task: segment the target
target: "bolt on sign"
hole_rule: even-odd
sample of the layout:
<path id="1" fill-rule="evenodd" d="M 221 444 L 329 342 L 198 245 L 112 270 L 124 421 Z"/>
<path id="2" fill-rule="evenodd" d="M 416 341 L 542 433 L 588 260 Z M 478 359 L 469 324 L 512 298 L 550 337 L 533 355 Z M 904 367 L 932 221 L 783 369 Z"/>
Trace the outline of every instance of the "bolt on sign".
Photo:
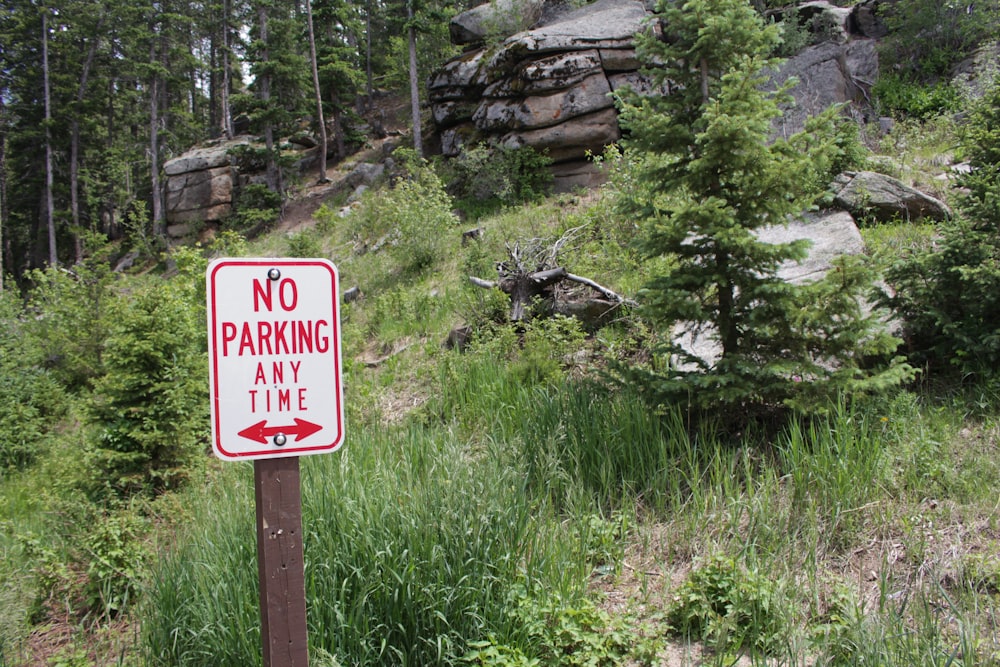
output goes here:
<path id="1" fill-rule="evenodd" d="M 222 259 L 212 261 L 206 272 L 213 451 L 223 460 L 253 460 L 333 452 L 342 444 L 344 433 L 338 294 L 340 277 L 334 264 L 323 259 Z"/>

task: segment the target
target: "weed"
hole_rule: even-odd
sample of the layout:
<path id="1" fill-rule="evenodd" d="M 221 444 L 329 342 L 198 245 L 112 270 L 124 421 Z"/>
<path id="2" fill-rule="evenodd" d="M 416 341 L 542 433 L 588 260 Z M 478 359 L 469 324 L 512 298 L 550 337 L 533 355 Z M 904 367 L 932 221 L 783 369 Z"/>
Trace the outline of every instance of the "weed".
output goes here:
<path id="1" fill-rule="evenodd" d="M 675 593 L 666 617 L 675 632 L 683 636 L 700 638 L 728 650 L 747 649 L 757 653 L 774 654 L 784 646 L 789 632 L 779 586 L 758 572 L 739 565 L 732 557 L 717 555 L 694 568 L 686 580 Z"/>

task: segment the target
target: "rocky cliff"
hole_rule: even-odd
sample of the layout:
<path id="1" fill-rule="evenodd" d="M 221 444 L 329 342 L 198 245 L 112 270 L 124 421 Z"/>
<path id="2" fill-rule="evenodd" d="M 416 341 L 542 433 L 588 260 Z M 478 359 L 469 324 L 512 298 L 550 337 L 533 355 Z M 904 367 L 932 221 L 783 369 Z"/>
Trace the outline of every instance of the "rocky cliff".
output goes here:
<path id="1" fill-rule="evenodd" d="M 494 45 L 486 45 L 491 27 L 501 22 L 488 13 L 517 9 L 516 0 L 507 0 L 506 4 L 486 4 L 453 19 L 451 37 L 468 49 L 436 72 L 429 82 L 429 101 L 444 155 L 457 156 L 464 146 L 484 141 L 515 147 L 530 146 L 546 153 L 553 159 L 557 190 L 594 184 L 601 176 L 587 158 L 587 153 L 598 153 L 621 137 L 613 93 L 625 85 L 646 93 L 660 93 L 641 72 L 634 45 L 635 34 L 645 30 L 659 31 L 662 27 L 653 20 L 650 3 L 637 0 L 603 0 L 575 10 L 523 0 L 541 19 L 537 26 L 517 33 Z M 822 1 L 804 3 L 785 15 L 777 14 L 772 19 L 796 21 L 795 32 L 805 34 L 807 46 L 773 74 L 776 86 L 794 76 L 799 82 L 792 92 L 797 104 L 788 109 L 776 131 L 788 134 L 801 129 L 806 118 L 835 103 L 865 103 L 868 89 L 878 74 L 874 39 L 885 33 L 874 12 L 878 0 L 869 0 L 852 8 L 840 8 Z"/>

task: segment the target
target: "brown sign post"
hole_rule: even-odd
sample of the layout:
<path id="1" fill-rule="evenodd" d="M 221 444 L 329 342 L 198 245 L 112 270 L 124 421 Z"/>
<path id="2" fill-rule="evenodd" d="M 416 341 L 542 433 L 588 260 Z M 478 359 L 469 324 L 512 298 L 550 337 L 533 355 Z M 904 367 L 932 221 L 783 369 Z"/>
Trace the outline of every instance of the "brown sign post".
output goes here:
<path id="1" fill-rule="evenodd" d="M 254 464 L 257 532 L 258 572 L 264 667 L 308 667 L 305 585 L 304 578 L 299 461 L 297 457 L 256 460 Z"/>
<path id="2" fill-rule="evenodd" d="M 323 259 L 239 259 L 215 259 L 206 271 L 213 451 L 222 460 L 254 460 L 259 593 L 264 667 L 308 667 L 308 656 L 299 456 L 336 451 L 342 445 L 344 436 L 338 299 L 340 279 L 333 264 Z"/>

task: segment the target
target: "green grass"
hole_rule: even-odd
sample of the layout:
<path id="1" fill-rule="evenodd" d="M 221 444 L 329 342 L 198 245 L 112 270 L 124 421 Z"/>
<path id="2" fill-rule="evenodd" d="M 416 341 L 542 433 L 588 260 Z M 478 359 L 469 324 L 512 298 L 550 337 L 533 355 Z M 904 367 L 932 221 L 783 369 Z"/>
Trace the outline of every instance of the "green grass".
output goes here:
<path id="1" fill-rule="evenodd" d="M 304 543 L 310 641 L 314 651 L 336 656 L 344 664 L 455 664 L 470 640 L 488 636 L 515 637 L 519 631 L 506 615 L 504 602 L 516 585 L 569 595 L 581 595 L 585 563 L 560 538 L 562 528 L 540 504 L 524 493 L 522 480 L 509 469 L 474 459 L 445 431 L 412 427 L 382 431 L 372 426 L 352 434 L 342 453 L 303 460 L 302 482 Z M 144 627 L 152 664 L 258 665 L 259 639 L 255 584 L 256 576 L 249 467 L 234 466 L 195 507 L 190 530 L 179 535 L 179 546 L 162 559 L 147 599 Z"/>
<path id="2" fill-rule="evenodd" d="M 348 439 L 340 453 L 302 459 L 302 478 L 310 652 L 317 665 L 599 664 L 668 664 L 666 641 L 683 664 L 730 664 L 742 654 L 753 665 L 1000 665 L 1000 609 L 996 488 L 1000 488 L 996 388 L 957 389 L 924 384 L 882 399 L 835 404 L 824 417 L 735 434 L 690 428 L 683 406 L 649 407 L 640 395 L 600 384 L 607 358 L 627 360 L 644 336 L 640 320 L 630 319 L 585 338 L 568 325 L 510 327 L 496 322 L 506 310 L 503 296 L 467 286 L 468 274 L 489 278 L 493 262 L 506 259 L 506 242 L 577 231 L 563 253 L 567 268 L 631 295 L 644 280 L 627 241 L 633 232 L 605 201 L 563 196 L 480 220 L 484 240 L 464 247 L 456 241 L 421 272 L 398 272 L 385 252 L 352 253 L 348 226 L 326 220 L 309 240 L 338 263 L 346 286 L 358 284 L 366 296 L 342 309 Z M 189 488 L 137 509 L 158 529 L 147 541 L 156 554 L 140 603 L 131 613 L 141 644 L 121 653 L 125 665 L 256 665 L 260 652 L 251 466 L 215 464 Z M 0 576 L 12 584 L 0 590 L 0 666 L 21 664 L 38 581 L 23 548 L 26 535 L 42 536 L 51 552 L 60 554 L 74 513 L 65 513 L 70 464 L 55 464 L 46 456 L 36 468 L 0 480 Z M 881 265 L 933 237 L 933 226 L 899 224 L 864 229 L 871 254 Z M 227 241 L 234 253 L 283 255 L 289 240 L 273 236 L 246 245 Z M 440 347 L 449 329 L 465 320 L 474 326 L 473 342 L 463 353 Z M 64 663 L 84 664 L 94 641 L 67 648 Z M 50 453 L 65 457 L 74 442 L 69 437 Z M 684 615 L 704 620 L 684 627 Z"/>

